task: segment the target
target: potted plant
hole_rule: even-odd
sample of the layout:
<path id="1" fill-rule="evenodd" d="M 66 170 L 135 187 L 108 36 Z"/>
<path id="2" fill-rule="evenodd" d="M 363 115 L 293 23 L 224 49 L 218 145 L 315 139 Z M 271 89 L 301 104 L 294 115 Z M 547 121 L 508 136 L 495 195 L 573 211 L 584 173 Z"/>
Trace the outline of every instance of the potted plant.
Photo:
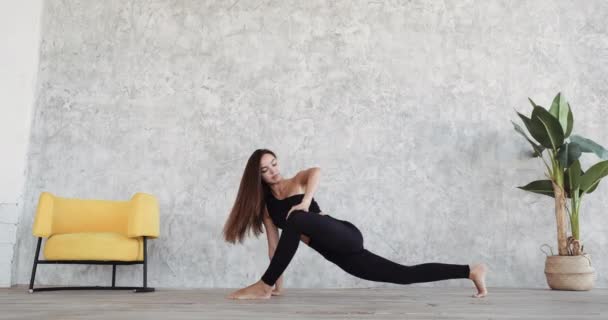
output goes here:
<path id="1" fill-rule="evenodd" d="M 577 135 L 571 135 L 574 121 L 571 107 L 562 93 L 558 93 L 553 100 L 549 111 L 528 98 L 533 108 L 530 118 L 516 111 L 531 138 L 526 133 L 521 126 L 512 121 L 515 130 L 524 137 L 532 147 L 532 157 L 541 159 L 546 169 L 545 175 L 547 179 L 537 180 L 518 188 L 554 198 L 557 230 L 558 255 L 547 255 L 545 263 L 545 273 L 549 288 L 563 290 L 591 290 L 595 279 L 595 272 L 591 265 L 590 255 L 586 253 L 580 239 L 579 219 L 581 200 L 596 189 L 601 179 L 608 174 L 608 151 L 596 142 Z M 603 160 L 591 166 L 584 172 L 579 159 L 582 153 L 593 153 Z M 568 214 L 571 236 L 567 235 L 566 212 Z M 570 198 L 570 205 L 566 203 Z"/>

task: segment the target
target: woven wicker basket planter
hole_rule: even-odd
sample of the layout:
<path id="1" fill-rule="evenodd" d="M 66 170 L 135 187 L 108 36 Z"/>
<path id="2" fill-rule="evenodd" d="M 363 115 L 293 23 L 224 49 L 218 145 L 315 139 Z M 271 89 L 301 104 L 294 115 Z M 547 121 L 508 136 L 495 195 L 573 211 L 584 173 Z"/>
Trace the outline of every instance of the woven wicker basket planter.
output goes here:
<path id="1" fill-rule="evenodd" d="M 591 259 L 589 254 L 582 254 L 584 255 L 568 256 L 553 255 L 546 257 L 545 268 L 545 273 L 548 285 L 552 289 L 559 290 L 587 291 L 593 289 L 595 278 L 595 271 L 591 264 Z"/>

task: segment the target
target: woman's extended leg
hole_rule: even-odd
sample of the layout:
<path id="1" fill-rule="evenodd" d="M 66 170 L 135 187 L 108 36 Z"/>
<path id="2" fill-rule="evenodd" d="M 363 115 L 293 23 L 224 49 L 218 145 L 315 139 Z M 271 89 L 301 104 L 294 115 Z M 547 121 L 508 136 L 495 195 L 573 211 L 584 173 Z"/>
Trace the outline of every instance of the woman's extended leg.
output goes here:
<path id="1" fill-rule="evenodd" d="M 327 215 L 322 215 L 317 213 L 298 210 L 292 212 L 288 218 L 285 227 L 282 232 L 269 266 L 261 279 L 265 283 L 272 286 L 287 267 L 298 249 L 301 233 L 307 235 L 311 238 L 311 242 L 322 243 L 325 248 L 333 252 L 347 254 L 360 251 L 363 248 L 362 243 L 362 237 L 360 233 L 332 218 Z"/>
<path id="2" fill-rule="evenodd" d="M 357 251 L 343 252 L 337 251 L 322 244 L 313 241 L 309 244 L 312 248 L 320 253 L 326 258 L 350 274 L 366 280 L 382 282 L 388 282 L 400 284 L 406 284 L 460 278 L 468 278 L 470 271 L 469 265 L 437 263 L 427 263 L 409 266 L 397 263 L 373 253 L 363 247 L 363 238 L 359 229 L 354 225 L 348 221 L 336 219 L 332 217 L 330 219 L 339 221 L 341 223 L 347 225 L 353 232 L 348 234 L 358 234 L 361 239 L 361 245 Z"/>
<path id="3" fill-rule="evenodd" d="M 338 254 L 333 256 L 333 262 L 348 273 L 357 277 L 368 280 L 380 282 L 387 282 L 399 284 L 406 284 L 436 281 L 450 279 L 469 278 L 470 268 L 468 264 L 463 265 L 457 264 L 435 263 L 426 263 L 408 266 L 397 263 L 373 253 L 363 248 L 359 252 L 351 254 Z"/>
<path id="4" fill-rule="evenodd" d="M 332 251 L 325 248 L 324 244 L 315 242 L 311 239 L 309 246 L 313 249 L 348 273 L 354 276 L 371 281 L 386 282 L 401 284 L 405 284 L 452 279 L 465 278 L 471 279 L 477 288 L 478 293 L 472 296 L 478 298 L 484 297 L 487 293 L 485 285 L 485 277 L 488 267 L 484 264 L 475 264 L 470 267 L 469 265 L 438 263 L 426 263 L 408 266 L 394 262 L 371 252 L 363 248 L 355 253 L 341 253 Z M 358 228 L 348 221 L 339 220 L 348 225 L 353 229 L 360 234 Z"/>

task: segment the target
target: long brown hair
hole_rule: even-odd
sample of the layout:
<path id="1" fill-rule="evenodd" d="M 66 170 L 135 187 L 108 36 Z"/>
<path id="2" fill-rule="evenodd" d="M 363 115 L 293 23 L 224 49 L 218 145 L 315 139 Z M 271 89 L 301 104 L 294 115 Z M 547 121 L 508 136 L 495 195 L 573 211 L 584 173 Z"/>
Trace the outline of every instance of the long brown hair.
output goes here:
<path id="1" fill-rule="evenodd" d="M 252 232 L 256 238 L 263 233 L 263 217 L 265 206 L 265 197 L 270 191 L 268 184 L 262 180 L 260 169 L 260 164 L 262 156 L 267 153 L 277 157 L 271 150 L 265 149 L 256 149 L 248 160 L 240 183 L 235 202 L 223 229 L 223 236 L 226 241 L 234 244 L 237 241 L 242 244 L 246 233 Z"/>

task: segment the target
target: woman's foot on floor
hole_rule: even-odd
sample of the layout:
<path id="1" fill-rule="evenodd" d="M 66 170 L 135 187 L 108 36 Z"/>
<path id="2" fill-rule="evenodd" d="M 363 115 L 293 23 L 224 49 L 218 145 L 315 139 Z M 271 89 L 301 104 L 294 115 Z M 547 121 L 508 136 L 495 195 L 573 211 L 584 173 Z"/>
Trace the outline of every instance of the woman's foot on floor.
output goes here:
<path id="1" fill-rule="evenodd" d="M 478 264 L 470 265 L 470 272 L 469 277 L 474 283 L 479 293 L 474 294 L 473 297 L 477 298 L 481 298 L 486 296 L 488 292 L 485 285 L 485 279 L 488 267 L 482 263 Z"/>
<path id="2" fill-rule="evenodd" d="M 231 299 L 268 299 L 271 297 L 272 287 L 265 284 L 263 281 L 259 280 L 259 281 L 247 287 L 237 290 L 226 296 L 226 298 Z"/>

